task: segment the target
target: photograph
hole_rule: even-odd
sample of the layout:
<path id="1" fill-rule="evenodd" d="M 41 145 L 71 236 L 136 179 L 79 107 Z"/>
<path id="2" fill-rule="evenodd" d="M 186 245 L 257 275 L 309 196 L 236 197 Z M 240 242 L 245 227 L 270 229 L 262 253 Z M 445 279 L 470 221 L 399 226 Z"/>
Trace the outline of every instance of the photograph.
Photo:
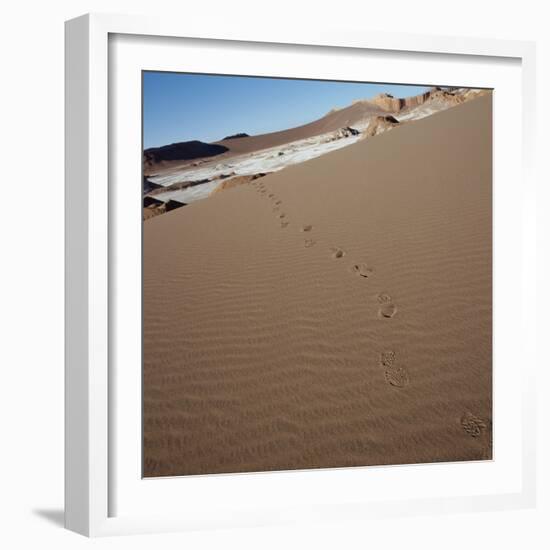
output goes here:
<path id="1" fill-rule="evenodd" d="M 261 76 L 142 71 L 142 210 L 142 476 L 146 478 L 493 460 L 493 90 L 440 83 L 392 83 L 320 80 Z"/>

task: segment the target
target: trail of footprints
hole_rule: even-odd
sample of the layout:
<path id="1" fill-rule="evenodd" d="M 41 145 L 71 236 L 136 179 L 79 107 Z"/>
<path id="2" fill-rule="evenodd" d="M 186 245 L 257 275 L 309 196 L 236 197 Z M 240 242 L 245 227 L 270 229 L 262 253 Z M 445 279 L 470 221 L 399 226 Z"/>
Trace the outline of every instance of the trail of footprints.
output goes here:
<path id="1" fill-rule="evenodd" d="M 388 350 L 380 353 L 378 363 L 382 370 L 386 383 L 393 387 L 400 389 L 406 388 L 410 383 L 409 373 L 404 366 L 400 366 L 394 350 Z M 274 193 L 269 191 L 264 183 L 255 180 L 250 183 L 261 196 L 267 198 L 272 204 L 272 210 L 280 224 L 281 229 L 287 228 L 290 224 L 287 214 L 282 210 L 282 202 Z M 466 412 L 460 420 L 464 433 L 474 438 L 480 437 L 488 427 L 485 422 L 470 412 Z M 381 292 L 375 296 L 378 304 L 378 318 L 382 320 L 392 319 L 399 311 L 392 298 L 387 292 Z M 376 270 L 364 263 L 350 263 L 349 272 L 354 275 L 367 280 L 374 276 Z M 315 230 L 311 224 L 300 226 L 300 232 L 309 234 L 304 240 L 303 245 L 306 249 L 316 245 L 316 240 L 308 236 Z M 339 261 L 346 257 L 346 250 L 335 246 L 329 248 L 328 252 L 333 260 Z"/>
<path id="2" fill-rule="evenodd" d="M 256 190 L 260 195 L 267 198 L 272 204 L 272 211 L 276 216 L 282 229 L 288 227 L 290 223 L 285 212 L 281 211 L 282 201 L 278 199 L 275 193 L 269 191 L 263 182 L 259 182 L 253 179 L 250 183 Z"/>
<path id="3" fill-rule="evenodd" d="M 267 198 L 272 204 L 272 210 L 279 222 L 281 228 L 285 228 L 289 226 L 290 222 L 286 214 L 282 209 L 282 202 L 276 195 L 268 189 L 264 182 L 254 180 L 249 184 L 253 186 L 260 195 Z M 382 319 L 391 319 L 397 312 L 397 308 L 393 302 L 392 298 L 386 293 L 380 293 L 377 298 L 379 304 L 378 313 L 378 317 Z M 366 279 L 371 278 L 374 274 L 374 269 L 363 263 L 356 264 L 352 263 L 349 268 L 350 273 Z M 335 260 L 340 260 L 346 256 L 346 251 L 339 247 L 331 247 L 329 250 L 331 257 Z M 316 240 L 313 238 L 306 238 L 303 243 L 305 248 L 310 248 L 316 245 Z M 313 230 L 313 225 L 308 224 L 301 226 L 300 231 L 304 233 L 311 233 Z"/>

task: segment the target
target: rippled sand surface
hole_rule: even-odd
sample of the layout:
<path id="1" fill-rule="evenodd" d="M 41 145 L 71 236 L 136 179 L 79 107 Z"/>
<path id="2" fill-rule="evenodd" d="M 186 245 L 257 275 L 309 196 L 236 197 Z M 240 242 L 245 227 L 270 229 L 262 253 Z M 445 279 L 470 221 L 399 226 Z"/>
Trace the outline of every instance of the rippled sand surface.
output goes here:
<path id="1" fill-rule="evenodd" d="M 492 283 L 492 178 L 491 95 L 486 95 L 375 137 L 274 173 L 147 221 L 144 225 L 143 311 L 144 315 L 144 476 L 157 476 L 490 459 L 492 455 Z"/>

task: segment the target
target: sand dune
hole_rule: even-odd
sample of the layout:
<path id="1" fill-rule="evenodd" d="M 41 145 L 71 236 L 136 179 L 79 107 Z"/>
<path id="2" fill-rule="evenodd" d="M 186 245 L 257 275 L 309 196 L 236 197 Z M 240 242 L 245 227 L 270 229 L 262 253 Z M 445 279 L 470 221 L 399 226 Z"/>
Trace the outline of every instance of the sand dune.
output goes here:
<path id="1" fill-rule="evenodd" d="M 467 89 L 444 90 L 435 88 L 423 94 L 406 98 L 395 98 L 388 94 L 381 94 L 369 100 L 359 100 L 346 107 L 330 111 L 325 117 L 303 126 L 260 136 L 251 136 L 241 133 L 226 137 L 222 145 L 211 145 L 221 148 L 222 153 L 209 158 L 196 158 L 191 161 L 176 160 L 173 156 L 190 155 L 189 145 L 211 146 L 198 142 L 187 142 L 160 148 L 173 159 L 151 164 L 152 150 L 145 150 L 145 168 L 149 175 L 144 181 L 144 193 L 165 200 L 172 199 L 187 203 L 205 199 L 212 193 L 224 188 L 233 187 L 246 176 L 250 176 L 260 172 L 274 172 L 350 145 L 361 139 L 365 139 L 394 128 L 399 124 L 421 119 L 489 92 L 485 90 Z M 236 179 L 233 183 L 221 181 L 228 178 Z"/>
<path id="2" fill-rule="evenodd" d="M 491 304 L 492 176 L 491 95 L 487 95 L 458 106 L 228 190 L 150 220 L 144 226 L 143 310 L 144 316 L 144 476 L 154 476 L 487 459 L 492 458 Z"/>
<path id="3" fill-rule="evenodd" d="M 389 94 L 380 94 L 370 99 L 360 99 L 345 107 L 333 109 L 323 117 L 301 126 L 264 134 L 251 136 L 243 132 L 228 136 L 217 142 L 209 144 L 198 141 L 188 141 L 144 150 L 144 166 L 147 174 L 160 174 L 173 171 L 186 166 L 197 159 L 199 164 L 211 157 L 215 156 L 215 162 L 223 162 L 235 156 L 252 153 L 298 141 L 305 140 L 333 132 L 338 132 L 349 127 L 366 128 L 371 118 L 392 114 L 409 119 L 419 118 L 461 103 L 477 96 L 489 92 L 485 90 L 461 88 L 452 90 L 445 90 L 435 87 L 422 94 L 405 98 L 396 98 Z"/>
<path id="4" fill-rule="evenodd" d="M 341 128 L 351 126 L 368 117 L 385 114 L 382 108 L 366 101 L 357 103 L 339 110 L 333 111 L 321 118 L 305 125 L 277 132 L 273 132 L 261 135 L 245 137 L 235 140 L 223 140 L 216 143 L 229 148 L 232 154 L 238 154 L 247 153 L 281 145 L 292 142 L 309 138 L 326 133 L 337 131 Z"/>

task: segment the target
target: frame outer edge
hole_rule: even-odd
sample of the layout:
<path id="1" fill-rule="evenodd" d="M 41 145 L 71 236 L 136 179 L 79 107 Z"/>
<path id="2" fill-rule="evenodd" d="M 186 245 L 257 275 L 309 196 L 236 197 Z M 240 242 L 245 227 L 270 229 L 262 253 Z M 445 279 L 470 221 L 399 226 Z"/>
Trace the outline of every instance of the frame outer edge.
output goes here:
<path id="1" fill-rule="evenodd" d="M 89 387 L 88 290 L 88 260 L 89 116 L 89 28 L 87 15 L 65 23 L 65 496 L 65 527 L 80 534 L 89 535 L 89 513 L 90 509 L 88 420 Z"/>
<path id="2" fill-rule="evenodd" d="M 109 25 L 105 19 L 92 14 L 87 16 L 88 40 L 88 125 L 89 153 L 87 170 L 88 184 L 87 222 L 88 282 L 87 318 L 88 322 L 88 359 L 89 363 L 88 378 L 88 468 L 89 536 L 105 535 L 105 526 L 109 516 L 109 470 L 108 466 L 109 452 L 109 382 L 108 378 L 109 326 L 108 258 L 109 250 L 109 216 L 108 131 L 108 47 Z"/>
<path id="3" fill-rule="evenodd" d="M 523 302 L 522 315 L 522 323 L 529 326 L 529 340 L 524 343 L 524 356 L 529 358 L 532 365 L 537 365 L 537 349 L 540 344 L 537 340 L 537 318 L 530 315 L 529 305 L 537 302 L 537 207 L 538 183 L 536 178 L 537 92 L 537 50 L 536 41 L 523 42 L 522 55 L 522 183 L 527 190 L 522 207 L 522 212 L 526 229 L 523 238 L 523 247 L 526 252 L 523 260 L 524 277 L 530 284 Z M 537 504 L 537 418 L 537 368 L 526 369 L 523 378 L 523 431 L 522 435 L 523 485 L 523 494 L 527 508 L 534 508 Z M 533 262 L 528 261 L 529 257 L 534 258 Z"/>

